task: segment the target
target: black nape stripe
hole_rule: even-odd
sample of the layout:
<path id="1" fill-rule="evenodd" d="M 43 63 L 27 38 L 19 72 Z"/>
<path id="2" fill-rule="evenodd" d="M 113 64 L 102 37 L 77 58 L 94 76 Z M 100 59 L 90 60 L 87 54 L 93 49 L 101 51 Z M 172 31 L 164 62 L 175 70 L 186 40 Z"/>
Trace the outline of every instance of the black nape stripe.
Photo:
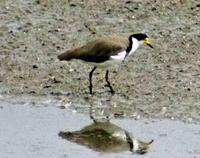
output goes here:
<path id="1" fill-rule="evenodd" d="M 129 44 L 126 50 L 127 54 L 128 53 L 131 51 L 133 43 L 132 39 L 132 35 L 130 36 L 129 37 Z"/>
<path id="2" fill-rule="evenodd" d="M 130 52 L 132 48 L 133 43 L 132 39 L 132 35 L 130 36 L 129 37 L 129 44 L 127 48 L 126 49 L 126 54 L 124 58 L 124 61 L 125 59 L 128 55 Z"/>

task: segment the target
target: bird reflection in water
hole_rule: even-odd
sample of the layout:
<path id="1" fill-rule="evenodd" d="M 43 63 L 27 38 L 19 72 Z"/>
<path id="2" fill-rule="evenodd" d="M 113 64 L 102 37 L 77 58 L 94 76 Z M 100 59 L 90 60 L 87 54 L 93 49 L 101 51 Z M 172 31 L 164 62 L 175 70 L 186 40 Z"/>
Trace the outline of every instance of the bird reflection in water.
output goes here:
<path id="1" fill-rule="evenodd" d="M 118 126 L 112 123 L 111 123 L 109 119 L 103 120 L 96 120 L 93 116 L 89 116 L 91 117 L 93 121 L 90 125 L 86 126 L 80 130 L 71 132 L 72 131 L 60 131 L 59 136 L 71 142 L 74 142 L 81 145 L 87 146 L 87 147 L 96 151 L 103 152 L 115 152 L 130 151 L 134 153 L 143 154 L 145 154 L 149 149 L 150 145 L 153 141 L 152 139 L 151 141 L 146 143 L 135 138 L 129 132 Z"/>

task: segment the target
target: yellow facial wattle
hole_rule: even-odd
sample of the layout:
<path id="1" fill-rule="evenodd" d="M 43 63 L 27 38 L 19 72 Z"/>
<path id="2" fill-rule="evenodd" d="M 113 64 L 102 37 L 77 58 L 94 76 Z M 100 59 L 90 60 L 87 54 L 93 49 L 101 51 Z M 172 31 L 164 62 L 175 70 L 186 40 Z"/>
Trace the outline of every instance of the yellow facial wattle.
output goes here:
<path id="1" fill-rule="evenodd" d="M 148 45 L 149 47 L 153 48 L 153 47 L 150 42 L 150 41 L 148 37 L 144 39 L 144 44 Z"/>

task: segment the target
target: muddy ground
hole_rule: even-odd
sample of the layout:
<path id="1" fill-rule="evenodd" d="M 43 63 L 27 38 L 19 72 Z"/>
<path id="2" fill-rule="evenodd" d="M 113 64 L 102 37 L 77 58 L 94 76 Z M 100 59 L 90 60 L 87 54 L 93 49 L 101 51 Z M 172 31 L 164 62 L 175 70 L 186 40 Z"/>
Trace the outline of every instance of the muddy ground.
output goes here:
<path id="1" fill-rule="evenodd" d="M 164 118 L 179 119 L 187 121 L 200 120 L 200 47 L 199 43 L 200 39 L 200 3 L 195 0 L 171 0 L 165 1 L 151 0 L 145 1 L 141 0 L 131 1 L 109 0 L 111 1 L 101 0 L 62 0 L 58 1 L 50 0 L 0 0 L 0 88 L 1 100 L 20 102 L 29 102 L 25 98 L 29 97 L 34 98 L 32 102 L 41 100 L 47 97 L 58 102 L 62 105 L 72 104 L 78 110 L 85 112 L 84 108 L 90 105 L 96 106 L 109 107 L 112 113 L 130 117 L 159 118 Z M 112 96 L 104 85 L 104 70 L 97 70 L 94 75 L 94 95 L 90 96 L 88 92 L 88 73 L 92 67 L 79 61 L 61 62 L 57 59 L 57 55 L 70 48 L 82 44 L 95 36 L 113 34 L 135 33 L 143 32 L 148 34 L 154 46 L 154 50 L 143 46 L 123 65 L 116 69 L 111 69 L 110 79 L 117 93 Z"/>

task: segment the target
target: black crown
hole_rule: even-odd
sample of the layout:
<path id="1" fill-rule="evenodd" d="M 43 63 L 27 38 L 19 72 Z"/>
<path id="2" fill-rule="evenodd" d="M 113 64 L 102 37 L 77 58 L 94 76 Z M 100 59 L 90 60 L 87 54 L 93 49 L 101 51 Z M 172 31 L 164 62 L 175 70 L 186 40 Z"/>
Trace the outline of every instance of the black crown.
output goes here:
<path id="1" fill-rule="evenodd" d="M 133 34 L 129 37 L 134 38 L 135 38 L 139 41 L 146 39 L 144 38 L 148 38 L 148 36 L 147 35 L 142 33 L 137 33 L 139 34 Z"/>

